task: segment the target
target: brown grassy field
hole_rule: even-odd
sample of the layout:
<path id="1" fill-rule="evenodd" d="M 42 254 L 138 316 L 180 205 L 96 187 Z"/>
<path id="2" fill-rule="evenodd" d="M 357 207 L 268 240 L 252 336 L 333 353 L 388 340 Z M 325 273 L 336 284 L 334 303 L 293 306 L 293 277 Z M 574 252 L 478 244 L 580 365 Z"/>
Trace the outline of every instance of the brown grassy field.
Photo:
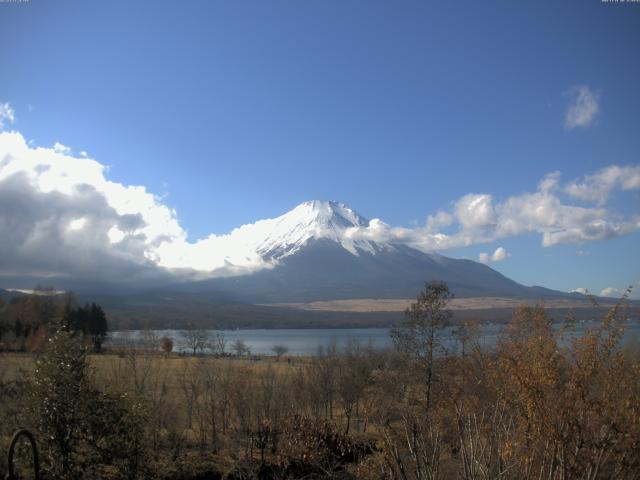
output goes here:
<path id="1" fill-rule="evenodd" d="M 396 299 L 370 298 L 368 299 L 351 299 L 324 301 L 318 301 L 306 303 L 286 303 L 268 304 L 272 306 L 295 308 L 308 311 L 360 312 L 402 312 L 416 299 Z M 453 311 L 467 310 L 514 309 L 522 304 L 534 305 L 541 302 L 539 300 L 531 299 L 492 297 L 476 297 L 474 298 L 455 298 L 451 300 L 448 307 Z M 578 309 L 593 308 L 593 304 L 588 298 L 583 299 L 550 299 L 543 302 L 545 307 L 551 309 Z M 616 302 L 614 300 L 601 302 L 602 307 L 610 307 Z"/>
<path id="2" fill-rule="evenodd" d="M 219 358 L 211 356 L 183 356 L 173 353 L 166 358 L 160 353 L 149 354 L 145 353 L 139 355 L 138 360 L 149 363 L 152 369 L 160 369 L 170 374 L 175 372 L 186 366 L 195 366 L 205 360 L 208 364 L 220 367 L 227 365 L 245 366 L 257 372 L 261 372 L 269 368 L 279 373 L 301 366 L 309 362 L 309 358 L 295 356 L 284 356 L 279 361 L 273 356 L 256 356 L 237 358 L 233 357 Z M 16 376 L 31 373 L 35 367 L 36 354 L 9 352 L 0 352 L 0 380 L 13 380 Z M 108 351 L 102 354 L 88 354 L 89 363 L 96 375 L 104 375 L 126 359 L 121 354 Z M 292 363 L 288 365 L 287 358 L 292 358 Z"/>

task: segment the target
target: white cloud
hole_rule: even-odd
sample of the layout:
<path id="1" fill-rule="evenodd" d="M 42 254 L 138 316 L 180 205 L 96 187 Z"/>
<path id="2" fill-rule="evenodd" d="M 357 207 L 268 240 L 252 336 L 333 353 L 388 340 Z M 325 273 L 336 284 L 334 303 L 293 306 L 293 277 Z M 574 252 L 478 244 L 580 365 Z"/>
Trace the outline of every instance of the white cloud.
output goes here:
<path id="1" fill-rule="evenodd" d="M 505 260 L 508 257 L 512 255 L 506 251 L 507 250 L 502 247 L 498 247 L 494 252 L 491 258 L 492 262 L 497 262 Z"/>
<path id="2" fill-rule="evenodd" d="M 583 287 L 579 287 L 570 291 L 570 293 L 579 293 L 584 295 L 588 295 L 589 292 L 588 289 L 587 289 Z"/>
<path id="3" fill-rule="evenodd" d="M 608 287 L 601 290 L 600 295 L 600 296 L 605 297 L 618 297 L 622 296 L 623 292 L 623 291 L 613 287 Z"/>
<path id="4" fill-rule="evenodd" d="M 571 196 L 580 200 L 593 202 L 599 205 L 604 205 L 607 201 L 612 192 L 618 189 L 625 191 L 636 190 L 640 189 L 640 165 L 624 166 L 611 165 L 598 171 L 593 174 L 584 176 L 581 180 L 572 182 L 565 186 L 565 192 Z"/>
<path id="5" fill-rule="evenodd" d="M 425 251 L 433 251 L 464 247 L 481 243 L 489 243 L 501 239 L 526 234 L 540 234 L 542 246 L 549 247 L 560 244 L 580 244 L 591 241 L 606 240 L 629 234 L 640 229 L 640 214 L 636 213 L 625 216 L 601 205 L 588 207 L 568 203 L 560 196 L 569 187 L 560 185 L 560 174 L 554 171 L 539 182 L 537 191 L 512 196 L 496 202 L 490 194 L 467 194 L 454 203 L 453 212 L 440 212 L 435 216 L 429 216 L 424 227 L 408 228 L 387 226 L 372 233 L 368 227 L 359 228 L 362 238 L 401 242 Z M 632 175 L 640 166 L 616 167 L 627 174 L 627 183 L 617 182 L 610 190 L 636 188 Z M 441 230 L 444 225 L 454 230 L 448 234 Z M 568 185 L 579 185 L 583 182 L 573 182 Z"/>
<path id="6" fill-rule="evenodd" d="M 142 186 L 127 186 L 106 180 L 104 166 L 94 160 L 71 157 L 66 148 L 31 148 L 21 134 L 16 132 L 2 132 L 0 136 L 0 249 L 2 253 L 1 275 L 28 276 L 34 274 L 63 277 L 99 276 L 107 280 L 127 281 L 142 277 L 167 275 L 159 269 L 155 260 L 157 246 L 165 242 L 185 239 L 186 235 L 178 223 L 175 212 L 161 203 Z M 120 229 L 124 234 L 115 242 L 108 234 L 114 228 Z"/>
<path id="7" fill-rule="evenodd" d="M 480 253 L 478 258 L 480 262 L 485 264 L 498 262 L 502 261 L 511 256 L 511 255 L 506 249 L 502 247 L 497 247 L 493 254 L 489 254 L 484 252 Z"/>
<path id="8" fill-rule="evenodd" d="M 564 123 L 566 129 L 582 128 L 586 128 L 590 126 L 595 122 L 599 109 L 599 94 L 593 91 L 586 86 L 575 86 L 570 92 L 573 98 L 566 111 Z"/>
<path id="9" fill-rule="evenodd" d="M 53 147 L 54 152 L 61 154 L 68 155 L 72 154 L 71 153 L 71 148 L 59 142 L 55 142 L 54 146 Z"/>
<path id="10" fill-rule="evenodd" d="M 557 189 L 560 181 L 561 172 L 555 171 L 544 176 L 542 180 L 538 183 L 538 190 L 544 193 L 549 193 Z"/>
<path id="11" fill-rule="evenodd" d="M 454 217 L 448 213 L 442 211 L 438 211 L 435 215 L 429 215 L 427 219 L 426 226 L 427 231 L 432 232 L 440 230 L 441 228 L 450 226 L 454 221 Z"/>
<path id="12" fill-rule="evenodd" d="M 464 227 L 469 228 L 481 228 L 495 223 L 495 213 L 491 195 L 485 194 L 467 194 L 458 200 L 455 205 L 455 216 L 460 224 Z"/>
<path id="13" fill-rule="evenodd" d="M 13 109 L 10 104 L 11 103 L 5 102 L 7 103 L 0 103 L 0 130 L 4 129 L 6 124 L 13 124 L 15 120 L 15 113 Z"/>

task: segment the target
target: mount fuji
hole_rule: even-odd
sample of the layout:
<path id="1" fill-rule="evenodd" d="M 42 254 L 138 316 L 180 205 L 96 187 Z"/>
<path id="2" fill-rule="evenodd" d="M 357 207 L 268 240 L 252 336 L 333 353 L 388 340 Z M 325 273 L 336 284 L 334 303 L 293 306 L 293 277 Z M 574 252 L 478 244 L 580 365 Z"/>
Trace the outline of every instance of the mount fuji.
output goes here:
<path id="1" fill-rule="evenodd" d="M 379 220 L 369 221 L 343 203 L 316 200 L 303 203 L 281 216 L 241 227 L 231 234 L 233 242 L 242 247 L 242 254 L 227 257 L 228 265 L 233 266 L 234 257 L 248 261 L 257 259 L 262 266 L 251 273 L 184 284 L 178 287 L 181 291 L 223 293 L 253 303 L 303 302 L 363 298 L 413 298 L 427 280 L 443 280 L 458 297 L 575 298 L 575 294 L 569 294 L 538 287 L 528 287 L 511 280 L 488 266 L 471 260 L 450 258 L 438 254 L 425 252 L 407 245 L 371 235 L 377 229 Z"/>
<path id="2" fill-rule="evenodd" d="M 521 285 L 484 264 L 470 260 L 451 258 L 412 246 L 400 231 L 389 235 L 389 228 L 379 220 L 367 220 L 343 203 L 309 200 L 281 216 L 241 226 L 223 237 L 212 236 L 197 244 L 196 255 L 184 259 L 208 275 L 219 275 L 196 281 L 192 279 L 149 286 L 144 290 L 117 293 L 85 289 L 80 298 L 85 302 L 95 301 L 104 306 L 115 328 L 182 328 L 186 325 L 233 328 L 319 328 L 389 326 L 402 317 L 403 310 L 423 287 L 426 281 L 435 280 L 445 281 L 458 300 L 454 319 L 507 320 L 517 304 L 543 301 L 560 316 L 577 305 L 583 318 L 594 318 L 594 311 L 584 295 Z"/>

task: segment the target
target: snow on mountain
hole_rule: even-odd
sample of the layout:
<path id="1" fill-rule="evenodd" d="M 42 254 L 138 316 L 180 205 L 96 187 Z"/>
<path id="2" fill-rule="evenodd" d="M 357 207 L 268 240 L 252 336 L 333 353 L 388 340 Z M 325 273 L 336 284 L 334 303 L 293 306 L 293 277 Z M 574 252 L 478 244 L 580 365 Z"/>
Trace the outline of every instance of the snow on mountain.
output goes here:
<path id="1" fill-rule="evenodd" d="M 305 202 L 283 215 L 272 220 L 265 220 L 264 224 L 269 227 L 267 234 L 257 246 L 256 251 L 264 258 L 280 259 L 295 253 L 310 240 L 328 239 L 338 243 L 351 253 L 358 256 L 358 250 L 364 250 L 375 254 L 375 247 L 372 242 L 365 240 L 357 240 L 350 238 L 349 233 L 361 227 L 369 226 L 369 221 L 344 204 L 335 202 L 313 200 Z"/>
<path id="2" fill-rule="evenodd" d="M 351 254 L 357 256 L 362 252 L 374 253 L 382 249 L 393 249 L 392 245 L 378 243 L 357 237 L 357 232 L 369 226 L 370 222 L 343 203 L 314 200 L 302 203 L 290 211 L 276 218 L 262 220 L 239 227 L 227 235 L 212 235 L 191 245 L 185 241 L 181 243 L 168 243 L 159 247 L 157 251 L 159 257 L 152 259 L 163 266 L 170 268 L 189 268 L 216 273 L 233 274 L 248 273 L 277 265 L 280 260 L 296 253 L 311 240 L 330 240 L 339 244 Z"/>

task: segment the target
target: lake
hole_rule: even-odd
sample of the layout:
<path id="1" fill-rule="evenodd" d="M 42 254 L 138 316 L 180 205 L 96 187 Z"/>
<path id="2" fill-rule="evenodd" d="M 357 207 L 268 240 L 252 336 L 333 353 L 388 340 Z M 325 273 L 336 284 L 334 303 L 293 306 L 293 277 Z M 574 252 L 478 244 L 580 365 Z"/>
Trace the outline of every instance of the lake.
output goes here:
<path id="1" fill-rule="evenodd" d="M 227 351 L 231 352 L 231 343 L 237 340 L 242 340 L 251 350 L 251 354 L 264 355 L 273 355 L 271 348 L 275 345 L 283 345 L 287 347 L 290 355 L 312 355 L 317 353 L 319 346 L 328 347 L 334 342 L 339 349 L 343 348 L 351 341 L 356 341 L 363 345 L 370 345 L 376 349 L 384 349 L 392 346 L 389 328 L 348 328 L 344 329 L 257 329 L 235 330 L 210 330 L 211 335 L 222 331 L 227 341 Z M 126 339 L 134 342 L 141 341 L 149 333 L 158 338 L 165 336 L 174 339 L 174 351 L 190 351 L 180 330 L 154 330 L 150 332 L 135 331 L 119 332 L 112 332 L 108 343 L 120 343 Z M 504 325 L 490 324 L 481 324 L 480 344 L 487 348 L 495 345 L 498 336 Z M 637 320 L 629 320 L 625 334 L 624 343 L 640 337 L 640 326 Z M 443 331 L 443 344 L 449 349 L 455 351 L 458 345 L 452 333 L 454 327 L 449 327 Z M 577 322 L 573 334 L 579 336 L 583 334 L 586 329 L 596 326 L 600 322 Z"/>

